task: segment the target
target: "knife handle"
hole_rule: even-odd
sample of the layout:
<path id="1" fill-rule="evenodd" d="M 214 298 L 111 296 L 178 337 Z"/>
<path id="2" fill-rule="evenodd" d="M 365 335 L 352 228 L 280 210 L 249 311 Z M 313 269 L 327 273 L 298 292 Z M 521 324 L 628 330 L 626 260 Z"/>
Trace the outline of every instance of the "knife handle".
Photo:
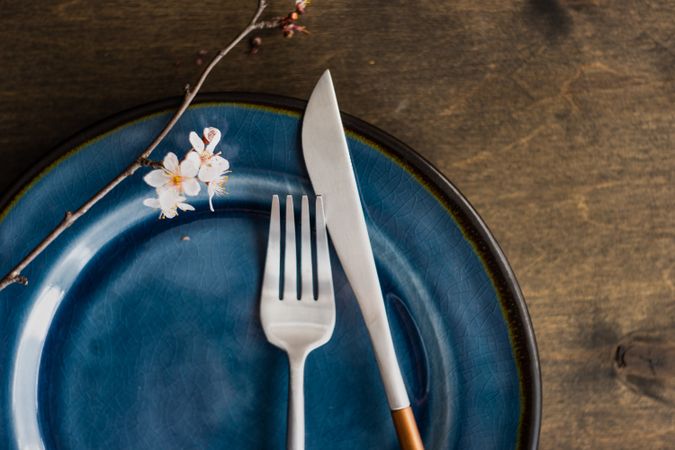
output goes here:
<path id="1" fill-rule="evenodd" d="M 399 443 L 401 450 L 424 450 L 423 443 L 411 407 L 409 406 L 405 408 L 391 411 L 398 438 Z"/>

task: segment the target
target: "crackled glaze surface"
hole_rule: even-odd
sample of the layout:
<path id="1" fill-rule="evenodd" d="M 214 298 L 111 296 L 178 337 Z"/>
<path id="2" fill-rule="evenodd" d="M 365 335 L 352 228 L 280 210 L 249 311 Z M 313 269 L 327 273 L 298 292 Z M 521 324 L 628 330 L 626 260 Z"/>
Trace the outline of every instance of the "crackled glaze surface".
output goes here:
<path id="1" fill-rule="evenodd" d="M 220 148 L 233 167 L 227 196 L 216 200 L 216 213 L 210 213 L 204 196 L 195 203 L 198 211 L 161 221 L 141 201 L 152 193 L 139 176 L 126 181 L 66 233 L 27 269 L 30 287 L 13 286 L 0 293 L 0 440 L 13 448 L 59 449 L 282 448 L 285 440 L 287 368 L 285 356 L 265 340 L 258 318 L 258 299 L 271 194 L 311 192 L 299 149 L 299 115 L 293 111 L 222 102 L 192 108 L 154 155 L 158 158 L 169 150 L 181 154 L 188 149 L 187 133 L 209 125 L 225 130 Z M 511 311 L 515 286 L 500 286 L 499 254 L 483 243 L 470 221 L 460 220 L 444 200 L 404 163 L 355 132 L 349 139 L 397 350 L 425 443 L 429 449 L 513 449 L 536 441 L 539 411 L 532 410 L 539 392 L 535 354 L 527 352 L 531 332 L 524 311 Z M 338 317 L 333 340 L 310 356 L 306 370 L 307 448 L 398 448 L 364 323 L 338 261 L 333 259 Z M 22 254 L 59 220 L 64 210 L 73 209 L 135 157 L 167 119 L 165 112 L 128 123 L 83 144 L 49 169 L 15 201 L 0 222 L 1 270 L 9 269 L 12 256 Z"/>

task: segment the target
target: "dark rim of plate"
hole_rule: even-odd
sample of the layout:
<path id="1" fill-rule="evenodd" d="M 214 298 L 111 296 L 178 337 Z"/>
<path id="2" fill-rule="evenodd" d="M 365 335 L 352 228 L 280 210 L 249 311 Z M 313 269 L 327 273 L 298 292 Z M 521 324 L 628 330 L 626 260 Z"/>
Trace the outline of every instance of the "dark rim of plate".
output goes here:
<path id="1" fill-rule="evenodd" d="M 509 325 L 511 340 L 520 377 L 521 397 L 521 413 L 517 443 L 518 449 L 534 449 L 538 447 L 542 410 L 542 390 L 540 368 L 534 332 L 524 298 L 511 268 L 498 244 L 479 215 L 457 188 L 428 161 L 407 145 L 385 132 L 353 116 L 341 113 L 345 128 L 371 141 L 421 181 L 443 204 L 458 222 L 467 238 L 471 241 L 486 267 L 498 294 L 502 308 Z M 0 217 L 4 217 L 14 200 L 21 196 L 24 187 L 72 150 L 98 136 L 130 122 L 152 114 L 177 108 L 183 98 L 177 97 L 153 102 L 118 113 L 84 129 L 57 146 L 14 183 L 0 201 Z M 215 93 L 199 95 L 193 104 L 216 103 L 236 103 L 275 108 L 301 114 L 305 109 L 307 101 L 282 96 L 254 93 Z"/>

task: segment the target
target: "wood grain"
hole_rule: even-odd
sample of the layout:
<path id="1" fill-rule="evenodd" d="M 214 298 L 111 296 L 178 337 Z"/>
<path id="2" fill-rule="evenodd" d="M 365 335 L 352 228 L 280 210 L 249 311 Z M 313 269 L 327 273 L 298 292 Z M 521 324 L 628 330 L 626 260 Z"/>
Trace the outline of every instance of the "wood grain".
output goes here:
<path id="1" fill-rule="evenodd" d="M 540 348 L 544 386 L 543 449 L 668 449 L 675 443 L 675 408 L 620 383 L 614 369 L 614 356 L 621 337 L 635 331 L 671 330 L 675 325 L 675 24 L 675 2 L 664 0 L 538 0 L 372 1 L 316 0 L 305 22 L 313 34 L 289 40 L 267 36 L 258 55 L 237 50 L 207 83 L 206 91 L 258 91 L 306 98 L 319 74 L 329 66 L 344 110 L 395 134 L 429 159 L 461 189 L 490 226 L 512 264 L 529 305 Z M 0 190 L 6 190 L 14 180 L 58 143 L 88 124 L 135 105 L 182 93 L 183 86 L 198 74 L 197 55 L 202 48 L 212 53 L 244 26 L 255 6 L 253 1 L 207 0 L 199 2 L 146 0 L 141 2 L 76 0 L 0 2 Z M 288 7 L 278 0 L 272 6 L 280 14 Z"/>

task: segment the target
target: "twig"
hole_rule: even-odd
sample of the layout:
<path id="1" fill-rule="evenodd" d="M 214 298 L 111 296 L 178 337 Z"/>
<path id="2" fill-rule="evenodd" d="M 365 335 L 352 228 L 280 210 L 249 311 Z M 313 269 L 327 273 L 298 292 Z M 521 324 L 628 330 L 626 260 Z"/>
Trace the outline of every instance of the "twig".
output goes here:
<path id="1" fill-rule="evenodd" d="M 55 228 L 8 273 L 0 281 L 0 291 L 12 284 L 16 283 L 28 285 L 28 278 L 21 274 L 23 270 L 69 227 L 83 215 L 88 212 L 90 208 L 104 197 L 124 180 L 132 175 L 141 167 L 156 167 L 156 163 L 148 159 L 150 155 L 169 133 L 190 105 L 213 69 L 231 50 L 253 31 L 281 27 L 283 18 L 277 18 L 265 21 L 259 20 L 263 12 L 268 5 L 267 0 L 258 0 L 257 10 L 247 26 L 223 49 L 218 53 L 204 69 L 194 86 L 186 86 L 183 102 L 163 129 L 137 159 L 122 172 L 75 211 L 67 211 L 59 225 Z"/>

